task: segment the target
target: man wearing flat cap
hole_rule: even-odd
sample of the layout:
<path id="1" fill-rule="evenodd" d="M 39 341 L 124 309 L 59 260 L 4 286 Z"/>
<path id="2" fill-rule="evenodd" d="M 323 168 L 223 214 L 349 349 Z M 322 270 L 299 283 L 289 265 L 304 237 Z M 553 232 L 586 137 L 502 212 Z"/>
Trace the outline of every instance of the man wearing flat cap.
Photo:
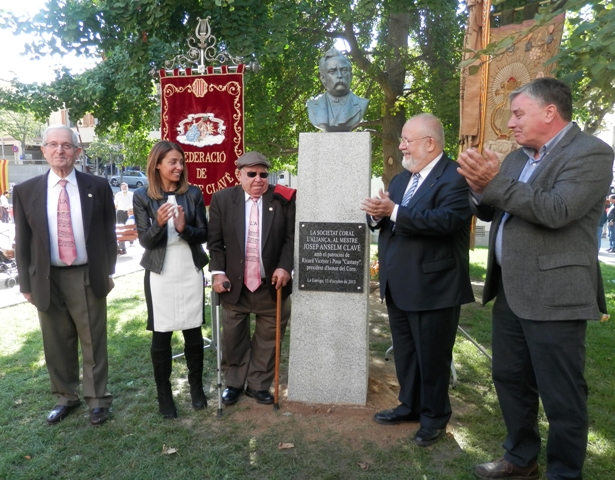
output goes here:
<path id="1" fill-rule="evenodd" d="M 269 390 L 274 374 L 276 307 L 276 290 L 282 289 L 281 337 L 283 336 L 290 313 L 291 273 L 293 266 L 295 210 L 294 191 L 285 187 L 268 188 L 268 171 L 270 164 L 264 156 L 257 152 L 249 152 L 238 158 L 236 174 L 240 185 L 218 191 L 213 195 L 209 211 L 209 226 L 207 243 L 211 258 L 209 267 L 213 277 L 213 288 L 219 294 L 223 309 L 222 364 L 226 385 L 221 399 L 226 406 L 236 403 L 244 388 L 247 396 L 262 404 L 274 403 Z M 250 314 L 257 316 L 254 334 L 250 337 Z"/>

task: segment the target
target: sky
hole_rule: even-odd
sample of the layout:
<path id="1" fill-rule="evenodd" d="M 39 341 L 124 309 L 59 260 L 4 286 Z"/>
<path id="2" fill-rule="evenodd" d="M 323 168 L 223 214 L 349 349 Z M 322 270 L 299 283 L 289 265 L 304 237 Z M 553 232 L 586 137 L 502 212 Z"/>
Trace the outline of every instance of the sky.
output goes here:
<path id="1" fill-rule="evenodd" d="M 84 71 L 84 66 L 91 67 L 92 63 L 77 58 L 73 55 L 68 55 L 64 57 L 57 55 L 45 57 L 39 60 L 33 60 L 23 55 L 25 45 L 31 37 L 25 35 L 15 36 L 8 30 L 0 29 L 0 66 L 0 79 L 9 81 L 15 79 L 25 83 L 47 83 L 55 79 L 54 68 L 64 65 L 76 72 Z M 46 0 L 0 0 L 0 10 L 5 10 L 20 15 L 26 15 L 30 16 L 36 14 L 46 2 Z"/>

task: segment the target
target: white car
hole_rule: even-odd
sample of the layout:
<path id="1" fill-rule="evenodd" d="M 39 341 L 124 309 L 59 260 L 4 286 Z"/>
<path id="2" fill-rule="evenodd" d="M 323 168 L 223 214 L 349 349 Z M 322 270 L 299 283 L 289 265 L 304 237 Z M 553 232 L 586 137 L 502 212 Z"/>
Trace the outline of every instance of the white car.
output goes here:
<path id="1" fill-rule="evenodd" d="M 143 172 L 139 171 L 125 171 L 122 176 L 117 175 L 110 178 L 110 184 L 113 186 L 118 186 L 124 181 L 129 187 L 138 188 L 144 186 L 148 186 L 148 181 L 147 177 Z"/>

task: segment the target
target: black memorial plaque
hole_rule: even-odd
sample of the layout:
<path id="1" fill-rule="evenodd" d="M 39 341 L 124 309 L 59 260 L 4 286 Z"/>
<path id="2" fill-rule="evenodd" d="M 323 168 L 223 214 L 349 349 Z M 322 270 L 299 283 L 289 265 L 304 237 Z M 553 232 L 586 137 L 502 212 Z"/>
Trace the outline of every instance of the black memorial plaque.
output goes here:
<path id="1" fill-rule="evenodd" d="M 366 224 L 351 223 L 299 222 L 299 271 L 298 284 L 300 290 L 360 293 L 364 291 L 365 258 L 367 245 Z"/>

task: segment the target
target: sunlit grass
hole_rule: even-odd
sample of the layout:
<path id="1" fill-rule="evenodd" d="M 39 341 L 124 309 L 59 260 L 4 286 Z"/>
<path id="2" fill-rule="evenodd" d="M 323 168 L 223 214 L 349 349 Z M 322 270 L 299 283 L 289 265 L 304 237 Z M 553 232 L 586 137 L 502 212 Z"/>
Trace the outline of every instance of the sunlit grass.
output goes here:
<path id="1" fill-rule="evenodd" d="M 36 309 L 26 304 L 0 309 L 0 437 L 4 443 L 0 453 L 0 478 L 15 479 L 72 478 L 152 479 L 217 478 L 294 479 L 365 479 L 472 480 L 472 465 L 500 457 L 506 432 L 492 380 L 489 360 L 464 336 L 458 335 L 453 354 L 459 382 L 450 394 L 455 414 L 450 429 L 452 436 L 427 449 L 416 447 L 409 436 L 382 446 L 365 440 L 350 446 L 350 438 L 332 431 L 326 421 L 317 421 L 309 416 L 284 416 L 284 406 L 273 426 L 264 429 L 258 418 L 246 419 L 246 413 L 262 414 L 263 410 L 253 410 L 241 402 L 216 419 L 215 352 L 206 350 L 205 380 L 211 408 L 198 412 L 191 410 L 184 361 L 174 362 L 172 382 L 180 417 L 173 421 L 164 421 L 158 416 L 149 350 L 151 334 L 146 329 L 146 309 L 142 290 L 143 272 L 116 279 L 118 285 L 109 298 L 109 323 L 110 389 L 115 397 L 111 420 L 102 428 L 89 427 L 87 409 L 84 405 L 59 425 L 49 428 L 44 419 L 53 404 L 42 349 Z M 615 468 L 615 329 L 613 321 L 588 323 L 586 375 L 589 387 L 590 430 L 584 479 L 595 480 L 610 479 Z M 472 304 L 463 307 L 460 324 L 478 343 L 491 353 L 491 307 Z M 391 341 L 386 318 L 381 317 L 371 328 L 378 340 L 370 344 L 370 353 L 381 360 Z M 484 280 L 487 250 L 479 248 L 471 253 L 471 274 L 476 284 Z M 615 313 L 615 267 L 602 266 L 610 311 Z M 544 448 L 548 426 L 542 411 L 538 420 Z M 174 334 L 174 353 L 184 349 L 181 334 Z M 178 455 L 162 455 L 162 444 L 178 449 Z M 288 334 L 283 347 L 283 371 L 288 358 Z M 295 449 L 278 450 L 279 442 L 294 443 Z M 545 458 L 542 452 L 539 461 L 544 472 Z M 366 471 L 359 467 L 359 462 L 370 465 Z M 364 421 L 373 423 L 369 414 Z"/>

